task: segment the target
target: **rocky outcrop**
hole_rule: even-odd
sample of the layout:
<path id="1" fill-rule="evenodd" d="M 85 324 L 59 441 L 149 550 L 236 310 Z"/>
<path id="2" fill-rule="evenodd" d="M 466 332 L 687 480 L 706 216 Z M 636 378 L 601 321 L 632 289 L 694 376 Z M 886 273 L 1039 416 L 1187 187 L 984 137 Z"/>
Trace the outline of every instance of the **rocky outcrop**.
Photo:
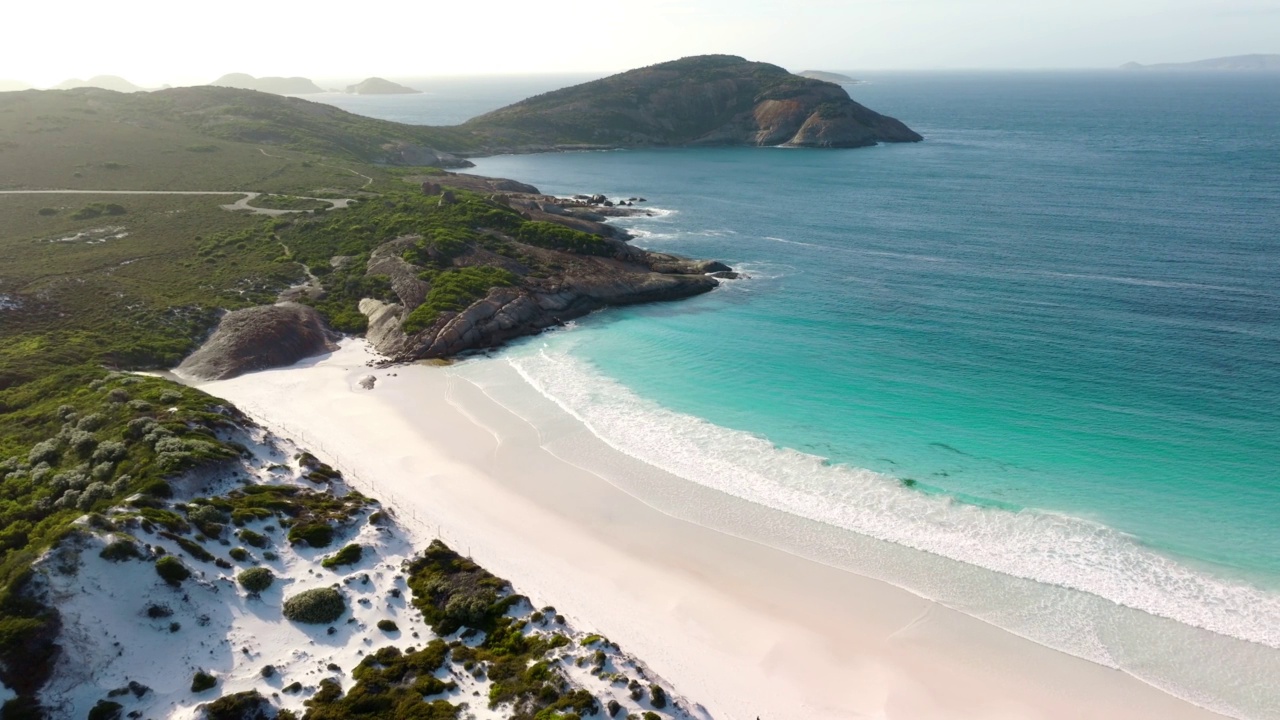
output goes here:
<path id="1" fill-rule="evenodd" d="M 526 278 L 519 286 L 494 288 L 482 299 L 455 313 L 443 313 L 431 327 L 411 335 L 402 330 L 405 306 L 365 298 L 359 305 L 369 321 L 366 337 L 378 351 L 396 361 L 446 357 L 470 350 L 493 347 L 518 337 L 534 334 L 604 307 L 682 299 L 711 291 L 719 282 L 708 275 L 685 272 L 670 274 L 653 270 L 647 265 L 604 258 L 579 258 L 573 269 L 561 277 L 545 281 Z M 529 247 L 530 253 L 549 252 Z"/>
<path id="2" fill-rule="evenodd" d="M 779 145 L 813 147 L 859 147 L 884 142 L 916 142 L 923 138 L 894 118 L 881 115 L 853 101 L 839 84 L 794 75 L 778 66 L 748 61 L 732 55 L 698 56 L 664 63 L 541 95 L 476 118 L 461 126 L 477 137 L 487 138 L 491 153 L 500 150 L 529 151 L 555 148 L 717 145 Z"/>
<path id="3" fill-rule="evenodd" d="M 179 373 L 201 380 L 219 380 L 234 377 L 248 372 L 289 365 L 305 358 L 336 349 L 336 335 L 326 327 L 319 313 L 310 307 L 294 303 L 283 303 L 278 305 L 255 307 L 234 311 L 225 315 L 212 335 L 201 347 L 185 359 L 177 369 Z"/>

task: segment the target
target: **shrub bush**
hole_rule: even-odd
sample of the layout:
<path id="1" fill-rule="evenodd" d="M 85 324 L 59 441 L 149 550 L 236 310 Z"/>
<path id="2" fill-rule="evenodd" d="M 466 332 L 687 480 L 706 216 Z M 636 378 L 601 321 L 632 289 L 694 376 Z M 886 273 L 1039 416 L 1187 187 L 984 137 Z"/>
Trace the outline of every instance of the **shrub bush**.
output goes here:
<path id="1" fill-rule="evenodd" d="M 228 551 L 229 556 L 234 560 L 238 562 L 247 562 L 251 557 L 246 549 L 242 547 L 236 547 Z"/>
<path id="2" fill-rule="evenodd" d="M 664 689 L 655 683 L 650 686 L 651 704 L 654 708 L 661 709 L 665 708 L 667 704 L 667 700 Z"/>
<path id="3" fill-rule="evenodd" d="M 100 553 L 100 557 L 112 562 L 120 562 L 132 559 L 137 559 L 143 557 L 137 546 L 133 541 L 126 539 L 118 539 L 106 545 Z"/>
<path id="4" fill-rule="evenodd" d="M 333 529 L 326 523 L 309 522 L 296 525 L 289 530 L 288 537 L 290 543 L 295 544 L 303 543 L 315 548 L 322 548 L 327 547 L 332 543 L 333 535 Z"/>
<path id="5" fill-rule="evenodd" d="M 332 569 L 341 566 L 354 564 L 360 561 L 363 556 L 363 547 L 358 544 L 348 544 L 336 553 L 324 559 L 321 564 L 325 569 Z"/>
<path id="6" fill-rule="evenodd" d="M 398 627 L 397 623 L 389 619 L 382 619 L 377 624 L 378 629 L 384 632 L 394 632 L 398 631 Z"/>
<path id="7" fill-rule="evenodd" d="M 157 560 L 155 565 L 157 573 L 168 584 L 175 587 L 180 586 L 182 582 L 191 576 L 191 572 L 182 561 L 172 555 L 167 555 Z"/>
<path id="8" fill-rule="evenodd" d="M 403 322 L 403 330 L 409 334 L 417 333 L 432 326 L 441 312 L 462 310 L 483 297 L 493 288 L 515 285 L 520 278 L 505 269 L 491 266 L 469 266 L 444 271 L 435 276 L 425 301 L 411 312 Z"/>
<path id="9" fill-rule="evenodd" d="M 116 702 L 107 700 L 100 700 L 89 712 L 87 716 L 88 720 L 120 720 L 123 708 L 122 705 Z"/>
<path id="10" fill-rule="evenodd" d="M 236 533 L 240 540 L 249 545 L 258 548 L 265 548 L 269 540 L 264 535 L 248 529 L 241 529 Z"/>
<path id="11" fill-rule="evenodd" d="M 298 594 L 286 600 L 283 607 L 283 615 L 291 621 L 309 624 L 326 624 L 337 620 L 346 610 L 345 600 L 338 590 L 331 588 L 316 588 Z"/>
<path id="12" fill-rule="evenodd" d="M 581 254 L 601 256 L 611 256 L 614 252 L 613 247 L 604 239 L 592 234 L 572 229 L 556 223 L 540 221 L 530 221 L 522 224 L 515 234 L 516 238 L 522 242 L 544 248 L 572 251 Z"/>
<path id="13" fill-rule="evenodd" d="M 237 577 L 237 581 L 249 592 L 255 594 L 261 593 L 267 589 L 273 584 L 275 577 L 271 570 L 266 568 L 259 567 L 246 570 L 240 573 Z"/>
<path id="14" fill-rule="evenodd" d="M 217 680 L 214 676 L 203 671 L 197 671 L 193 677 L 190 690 L 194 693 L 199 693 L 217 686 Z"/>

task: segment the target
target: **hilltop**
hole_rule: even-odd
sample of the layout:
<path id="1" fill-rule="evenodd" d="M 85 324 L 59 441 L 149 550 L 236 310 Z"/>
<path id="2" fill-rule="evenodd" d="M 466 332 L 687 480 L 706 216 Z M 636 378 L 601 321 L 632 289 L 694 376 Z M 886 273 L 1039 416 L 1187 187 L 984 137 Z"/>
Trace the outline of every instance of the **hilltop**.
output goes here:
<path id="1" fill-rule="evenodd" d="M 725 145 L 820 147 L 861 147 L 883 142 L 916 142 L 923 138 L 899 121 L 877 113 L 853 101 L 844 89 L 835 84 L 794 75 L 781 67 L 726 55 L 706 55 L 658 64 L 540 95 L 481 116 L 464 124 L 461 128 L 486 138 L 490 147 L 520 151 L 577 146 L 614 147 Z"/>
<path id="2" fill-rule="evenodd" d="M 20 91 L 30 89 L 31 86 L 26 83 L 20 81 L 0 79 L 0 92 Z"/>
<path id="3" fill-rule="evenodd" d="M 231 73 L 221 77 L 209 84 L 213 86 L 245 89 L 280 95 L 299 95 L 321 93 L 325 91 L 309 79 L 301 77 L 268 77 L 256 78 L 250 75 L 242 73 Z"/>
<path id="4" fill-rule="evenodd" d="M 345 87 L 345 92 L 352 94 L 420 94 L 421 91 L 378 77 L 371 77 L 359 83 Z"/>
<path id="5" fill-rule="evenodd" d="M 1182 63 L 1165 63 L 1146 65 L 1135 62 L 1126 63 L 1120 69 L 1129 70 L 1184 71 L 1226 71 L 1249 72 L 1280 72 L 1280 54 L 1251 54 L 1208 59 Z"/>

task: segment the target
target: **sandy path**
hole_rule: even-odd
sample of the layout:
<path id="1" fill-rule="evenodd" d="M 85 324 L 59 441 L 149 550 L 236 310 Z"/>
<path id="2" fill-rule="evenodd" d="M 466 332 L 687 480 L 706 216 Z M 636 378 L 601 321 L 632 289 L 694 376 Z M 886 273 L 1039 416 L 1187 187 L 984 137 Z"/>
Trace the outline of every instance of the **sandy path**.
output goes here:
<path id="1" fill-rule="evenodd" d="M 244 196 L 234 203 L 222 205 L 221 208 L 230 211 L 248 211 L 254 214 L 270 216 L 277 216 L 307 211 L 297 210 L 260 208 L 249 205 L 251 201 L 264 194 L 259 192 L 239 191 L 189 191 L 115 190 L 0 190 L 0 195 L 35 195 L 42 194 L 65 195 L 168 195 L 191 196 Z M 311 200 L 328 203 L 328 210 L 347 208 L 354 198 L 333 199 L 296 196 L 287 196 L 300 199 Z"/>

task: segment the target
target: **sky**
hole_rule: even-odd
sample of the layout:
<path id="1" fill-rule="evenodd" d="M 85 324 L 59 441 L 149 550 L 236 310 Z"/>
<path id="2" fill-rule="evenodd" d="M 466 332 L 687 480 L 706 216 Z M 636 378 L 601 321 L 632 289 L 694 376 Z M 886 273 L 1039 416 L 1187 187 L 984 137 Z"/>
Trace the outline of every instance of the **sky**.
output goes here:
<path id="1" fill-rule="evenodd" d="M 0 80 L 21 80 L 39 87 L 100 74 L 118 75 L 144 86 L 206 83 L 227 72 L 356 80 L 373 74 L 397 79 L 441 75 L 610 72 L 703 53 L 728 53 L 781 65 L 791 70 L 1022 69 L 1114 67 L 1131 60 L 1146 63 L 1185 61 L 1238 54 L 1280 52 L 1280 0 L 648 0 L 618 3 L 578 0 L 365 0 L 361 2 L 274 0 L 250 3 L 193 3 L 182 0 L 14 0 L 0 11 Z"/>

